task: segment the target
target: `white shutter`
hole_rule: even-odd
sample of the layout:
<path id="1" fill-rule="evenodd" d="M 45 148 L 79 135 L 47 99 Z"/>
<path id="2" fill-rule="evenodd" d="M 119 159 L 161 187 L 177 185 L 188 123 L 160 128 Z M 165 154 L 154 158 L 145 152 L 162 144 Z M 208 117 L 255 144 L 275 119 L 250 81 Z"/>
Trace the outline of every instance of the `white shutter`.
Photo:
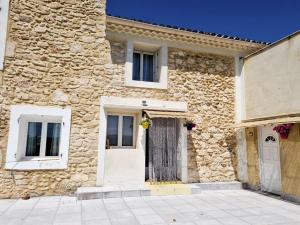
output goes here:
<path id="1" fill-rule="evenodd" d="M 0 3 L 0 70 L 3 70 L 4 64 L 5 48 L 7 32 L 8 17 L 9 11 L 9 0 L 1 0 Z"/>
<path id="2" fill-rule="evenodd" d="M 154 76 L 154 80 L 155 82 L 159 82 L 160 80 L 160 76 L 161 60 L 161 49 L 160 49 L 156 52 L 155 57 L 155 65 Z"/>

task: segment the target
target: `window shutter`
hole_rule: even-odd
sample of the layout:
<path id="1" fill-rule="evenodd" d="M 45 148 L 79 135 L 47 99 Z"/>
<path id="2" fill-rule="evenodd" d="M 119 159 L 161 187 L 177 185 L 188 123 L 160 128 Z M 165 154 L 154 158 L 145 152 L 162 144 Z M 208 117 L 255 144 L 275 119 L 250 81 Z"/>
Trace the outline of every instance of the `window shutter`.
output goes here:
<path id="1" fill-rule="evenodd" d="M 9 1 L 5 0 L 1 0 L 3 1 L 0 1 L 0 70 L 3 70 L 4 66 L 5 47 L 6 43 L 7 33 L 8 20 L 9 8 Z"/>
<path id="2" fill-rule="evenodd" d="M 154 80 L 155 82 L 159 82 L 160 80 L 160 76 L 161 60 L 161 49 L 160 49 L 156 52 L 155 57 L 156 55 L 155 60 L 155 65 Z"/>
<path id="3" fill-rule="evenodd" d="M 133 53 L 133 69 L 132 80 L 136 80 L 138 81 L 140 80 L 140 76 L 141 64 L 140 65 L 141 58 L 141 54 L 139 53 Z"/>
<path id="4" fill-rule="evenodd" d="M 150 54 L 144 53 L 143 56 L 143 81 L 153 82 L 155 79 L 154 80 L 155 74 L 155 70 L 155 54 Z"/>

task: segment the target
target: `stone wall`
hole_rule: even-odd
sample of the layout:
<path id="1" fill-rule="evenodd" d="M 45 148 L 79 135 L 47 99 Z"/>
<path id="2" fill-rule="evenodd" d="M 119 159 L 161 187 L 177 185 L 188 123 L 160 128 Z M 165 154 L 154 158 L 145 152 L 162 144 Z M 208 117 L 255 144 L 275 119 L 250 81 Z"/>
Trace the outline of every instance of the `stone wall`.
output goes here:
<path id="1" fill-rule="evenodd" d="M 236 179 L 236 167 L 235 134 L 233 129 L 234 119 L 234 59 L 230 57 L 219 56 L 210 54 L 203 54 L 190 52 L 177 49 L 169 49 L 168 63 L 169 63 L 168 83 L 169 87 L 167 90 L 148 89 L 129 87 L 125 87 L 124 83 L 125 47 L 123 43 L 115 42 L 111 41 L 108 51 L 112 53 L 111 64 L 107 65 L 106 75 L 109 80 L 105 94 L 109 95 L 127 97 L 145 97 L 173 101 L 186 101 L 190 112 L 194 114 L 197 125 L 197 127 L 188 137 L 188 149 L 189 177 L 191 182 L 222 181 L 231 181 Z"/>
<path id="2" fill-rule="evenodd" d="M 105 0 L 58 0 L 54 1 L 48 0 L 11 0 L 10 10 L 8 46 L 5 62 L 5 70 L 0 72 L 1 83 L 0 142 L 0 158 L 1 162 L 0 169 L 0 198 L 25 195 L 27 191 L 31 195 L 53 194 L 66 193 L 81 185 L 95 185 L 98 142 L 98 125 L 99 97 L 103 92 L 105 84 L 103 80 L 104 73 L 108 60 L 106 53 L 107 43 L 105 39 Z M 67 106 L 72 108 L 72 122 L 70 144 L 69 165 L 68 170 L 54 171 L 4 171 L 9 124 L 10 108 L 12 104 L 30 104 L 42 106 Z"/>
<path id="3" fill-rule="evenodd" d="M 83 1 L 67 0 L 54 1 L 42 0 L 37 3 L 35 0 L 12 0 L 11 5 L 8 43 L 9 47 L 5 63 L 5 69 L 0 75 L 2 81 L 0 101 L 1 105 L 0 144 L 1 153 L 0 184 L 0 197 L 16 197 L 27 194 L 34 195 L 70 193 L 78 186 L 94 186 L 96 182 L 96 173 L 98 142 L 99 116 L 99 102 L 100 96 L 138 97 L 177 101 L 187 101 L 189 109 L 195 116 L 197 127 L 188 137 L 188 144 L 189 176 L 191 182 L 220 181 L 231 181 L 236 179 L 236 162 L 234 125 L 234 59 L 229 57 L 189 52 L 177 49 L 169 49 L 169 90 L 162 90 L 125 87 L 124 82 L 125 47 L 123 43 L 105 41 L 105 1 L 87 0 Z M 14 104 L 31 104 L 43 106 L 67 106 L 72 108 L 72 118 L 69 154 L 69 166 L 67 170 L 55 171 L 7 171 L 4 168 L 7 142 L 8 137 L 9 107 Z"/>
<path id="4" fill-rule="evenodd" d="M 214 55 L 200 54 L 181 51 L 177 49 L 170 49 L 169 58 L 170 82 L 169 99 L 184 101 L 188 102 L 189 111 L 194 114 L 196 119 L 197 129 L 190 134 L 188 141 L 188 151 L 189 177 L 190 181 L 200 182 L 213 181 L 223 181 L 234 180 L 236 177 L 236 170 L 235 135 L 232 126 L 234 123 L 234 69 L 233 58 L 222 57 Z"/>

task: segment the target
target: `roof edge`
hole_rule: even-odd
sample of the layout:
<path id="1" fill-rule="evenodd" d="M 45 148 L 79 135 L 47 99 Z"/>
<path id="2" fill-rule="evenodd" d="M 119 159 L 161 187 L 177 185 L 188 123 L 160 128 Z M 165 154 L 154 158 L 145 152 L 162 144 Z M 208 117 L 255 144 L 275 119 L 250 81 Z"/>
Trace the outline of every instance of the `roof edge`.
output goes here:
<path id="1" fill-rule="evenodd" d="M 155 28 L 179 32 L 177 31 L 183 32 L 189 34 L 197 35 L 202 35 L 206 36 L 210 38 L 218 38 L 229 41 L 236 41 L 241 43 L 257 45 L 264 46 L 264 45 L 268 45 L 271 43 L 251 40 L 249 39 L 241 38 L 234 36 L 224 35 L 216 33 L 206 32 L 198 30 L 194 30 L 185 28 L 167 25 L 158 24 L 145 21 L 141 20 L 137 20 L 124 17 L 114 16 L 110 14 L 107 14 L 107 18 L 113 20 L 120 20 L 126 22 L 134 23 L 142 25 L 155 27 Z"/>
<path id="2" fill-rule="evenodd" d="M 282 38 L 277 41 L 273 42 L 272 44 L 268 45 L 265 47 L 247 55 L 244 57 L 241 58 L 246 59 L 247 59 L 257 55 L 266 51 L 267 50 L 276 46 L 287 40 L 292 38 L 300 34 L 300 30 L 297 30 L 297 31 Z"/>

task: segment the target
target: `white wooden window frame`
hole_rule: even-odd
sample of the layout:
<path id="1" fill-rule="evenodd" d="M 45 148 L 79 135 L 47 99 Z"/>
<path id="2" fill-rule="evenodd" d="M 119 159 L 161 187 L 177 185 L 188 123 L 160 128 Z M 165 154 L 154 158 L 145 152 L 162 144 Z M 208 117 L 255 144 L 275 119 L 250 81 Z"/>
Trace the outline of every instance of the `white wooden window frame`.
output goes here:
<path id="1" fill-rule="evenodd" d="M 64 108 L 44 107 L 28 105 L 16 105 L 11 107 L 8 144 L 5 165 L 5 169 L 12 170 L 54 170 L 67 169 L 68 165 L 69 139 L 70 139 L 71 113 L 71 108 Z M 27 134 L 26 127 L 26 121 L 41 121 L 45 122 L 47 121 L 51 122 L 60 121 L 63 125 L 61 128 L 61 137 L 60 142 L 59 157 L 34 157 L 30 158 L 24 157 L 25 155 Z"/>
<path id="2" fill-rule="evenodd" d="M 128 40 L 127 41 L 126 53 L 125 72 L 125 86 L 132 87 L 146 88 L 155 89 L 167 89 L 168 87 L 168 46 L 164 43 L 157 43 L 157 47 L 159 47 L 159 54 L 156 58 L 156 63 L 157 67 L 156 71 L 158 80 L 157 82 L 137 81 L 132 79 L 133 77 L 133 53 L 135 52 L 134 47 L 134 41 L 130 39 Z M 147 44 L 147 42 L 145 42 L 145 47 Z"/>
<path id="3" fill-rule="evenodd" d="M 0 70 L 3 70 L 4 68 L 4 63 L 5 51 L 7 35 L 8 24 L 9 6 L 9 0 L 1 0 L 0 3 L 0 9 L 1 7 L 0 14 Z"/>
<path id="4" fill-rule="evenodd" d="M 112 150 L 113 149 L 133 149 L 135 148 L 136 136 L 136 115 L 134 114 L 128 114 L 112 113 L 108 113 L 107 116 L 118 116 L 118 145 L 116 146 L 110 146 Z M 133 117 L 133 145 L 131 146 L 123 146 L 122 143 L 123 125 L 123 117 L 126 117 L 124 116 Z M 107 137 L 106 138 L 107 140 Z"/>
<path id="5" fill-rule="evenodd" d="M 139 82 L 150 82 L 152 81 L 144 81 L 143 78 L 143 77 L 144 55 L 152 55 L 153 57 L 153 80 L 152 82 L 156 82 L 156 83 L 159 81 L 155 81 L 157 77 L 157 69 L 158 71 L 157 64 L 157 52 L 152 52 L 140 51 L 134 50 L 134 53 L 136 53 L 140 54 L 140 72 L 139 70 L 140 78 Z M 132 79 L 133 77 L 133 69 L 132 71 Z M 134 65 L 133 66 L 134 68 Z"/>
<path id="6" fill-rule="evenodd" d="M 61 124 L 61 130 L 63 129 L 64 123 L 62 123 L 62 117 L 55 117 L 27 116 L 19 119 L 19 123 L 23 123 L 23 125 L 19 132 L 20 136 L 19 143 L 20 146 L 19 151 L 20 149 L 22 155 L 22 159 L 20 160 L 41 160 L 58 159 L 61 155 L 61 145 L 62 135 L 61 131 L 60 134 L 59 151 L 58 156 L 46 156 L 46 149 L 47 129 L 48 123 L 57 123 Z M 38 156 L 26 156 L 27 137 L 28 133 L 28 126 L 29 122 L 43 123 L 42 124 L 41 138 L 40 151 L 40 155 Z"/>

